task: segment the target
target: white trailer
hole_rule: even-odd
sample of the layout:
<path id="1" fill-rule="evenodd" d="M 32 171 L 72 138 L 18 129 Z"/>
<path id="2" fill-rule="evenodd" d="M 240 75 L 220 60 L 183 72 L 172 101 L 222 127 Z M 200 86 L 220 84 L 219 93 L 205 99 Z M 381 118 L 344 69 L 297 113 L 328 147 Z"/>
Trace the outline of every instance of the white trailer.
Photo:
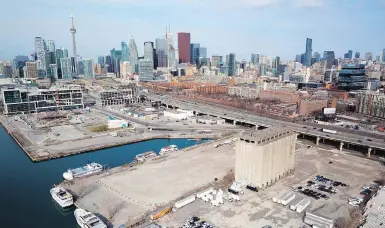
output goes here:
<path id="1" fill-rule="evenodd" d="M 294 192 L 291 192 L 291 193 L 281 200 L 281 204 L 285 206 L 287 205 L 294 200 L 296 196 Z"/>
<path id="2" fill-rule="evenodd" d="M 282 201 L 284 198 L 292 193 L 291 191 L 288 191 L 286 192 L 281 196 L 278 198 L 277 203 L 280 204 L 282 203 Z"/>
<path id="3" fill-rule="evenodd" d="M 313 214 L 307 211 L 304 219 L 304 223 L 305 223 L 312 226 L 313 227 L 319 227 L 332 228 L 334 227 L 334 223 L 332 219 L 327 218 L 317 215 Z"/>
<path id="4" fill-rule="evenodd" d="M 174 207 L 178 209 L 186 205 L 195 201 L 196 199 L 195 195 L 193 195 L 191 196 L 186 198 L 175 203 Z"/>
<path id="5" fill-rule="evenodd" d="M 297 198 L 293 201 L 289 207 L 291 210 L 295 211 L 296 209 L 303 199 L 302 197 L 299 197 Z"/>
<path id="6" fill-rule="evenodd" d="M 286 193 L 285 191 L 280 193 L 276 195 L 275 194 L 272 198 L 272 201 L 275 203 L 277 203 L 278 199 Z"/>
<path id="7" fill-rule="evenodd" d="M 310 204 L 310 202 L 311 202 L 309 198 L 304 198 L 306 199 L 303 199 L 297 207 L 296 210 L 298 213 L 302 213 Z"/>
<path id="8" fill-rule="evenodd" d="M 322 129 L 322 131 L 327 133 L 336 134 L 337 132 L 338 131 L 327 129 Z"/>
<path id="9" fill-rule="evenodd" d="M 213 193 L 215 191 L 213 187 L 211 187 L 209 188 L 198 193 L 197 194 L 196 196 L 198 196 L 196 197 L 202 199 L 203 196 Z"/>

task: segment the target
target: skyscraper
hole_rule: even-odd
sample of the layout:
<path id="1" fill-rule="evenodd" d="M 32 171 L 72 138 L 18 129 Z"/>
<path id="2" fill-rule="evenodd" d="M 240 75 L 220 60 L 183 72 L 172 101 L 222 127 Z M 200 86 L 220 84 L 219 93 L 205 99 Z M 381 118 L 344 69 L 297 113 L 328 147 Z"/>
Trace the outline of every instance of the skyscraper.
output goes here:
<path id="1" fill-rule="evenodd" d="M 326 59 L 326 68 L 329 69 L 334 65 L 335 60 L 335 56 L 334 51 L 324 51 L 323 57 L 325 61 Z"/>
<path id="2" fill-rule="evenodd" d="M 198 43 L 191 43 L 190 46 L 190 63 L 193 64 L 197 64 L 199 59 L 199 54 L 200 56 L 199 52 L 200 44 Z"/>
<path id="3" fill-rule="evenodd" d="M 130 59 L 130 53 L 128 45 L 123 41 L 121 42 L 121 46 L 122 54 L 121 61 L 129 61 Z"/>
<path id="4" fill-rule="evenodd" d="M 138 73 L 138 53 L 136 44 L 134 39 L 132 37 L 129 42 L 130 59 L 130 63 L 134 72 Z"/>
<path id="5" fill-rule="evenodd" d="M 199 50 L 199 58 L 205 58 L 203 59 L 207 58 L 207 48 L 203 47 L 200 47 Z"/>
<path id="6" fill-rule="evenodd" d="M 212 58 L 211 66 L 214 67 L 219 67 L 220 60 L 220 56 L 218 55 L 213 55 Z"/>
<path id="7" fill-rule="evenodd" d="M 57 71 L 58 79 L 62 79 L 61 63 L 60 61 L 62 57 L 63 59 L 64 57 L 64 53 L 63 49 L 56 49 L 56 62 L 58 73 Z"/>
<path id="8" fill-rule="evenodd" d="M 142 81 L 149 81 L 153 80 L 153 61 L 152 61 L 148 59 L 142 59 L 140 60 L 139 61 L 139 80 Z"/>
<path id="9" fill-rule="evenodd" d="M 355 52 L 355 58 L 358 59 L 360 58 L 360 52 Z"/>
<path id="10" fill-rule="evenodd" d="M 87 60 L 83 60 L 84 73 L 84 77 L 87 78 L 93 78 L 95 77 L 94 66 L 93 68 L 94 62 L 92 59 L 85 59 Z"/>
<path id="11" fill-rule="evenodd" d="M 158 67 L 168 67 L 167 51 L 168 47 L 168 42 L 166 39 L 162 38 L 157 38 L 155 41 L 156 49 L 156 53 L 158 65 Z"/>
<path id="12" fill-rule="evenodd" d="M 307 37 L 306 43 L 306 47 L 305 56 L 304 65 L 307 66 L 311 66 L 312 49 L 312 39 L 308 38 Z"/>
<path id="13" fill-rule="evenodd" d="M 273 68 L 278 69 L 280 64 L 280 58 L 278 55 L 275 59 L 274 66 Z"/>
<path id="14" fill-rule="evenodd" d="M 154 69 L 154 46 L 153 42 L 148 41 L 144 43 L 144 60 L 148 60 L 152 62 L 152 69 Z"/>
<path id="15" fill-rule="evenodd" d="M 314 52 L 314 57 L 316 62 L 319 62 L 321 57 L 319 53 L 318 52 Z"/>
<path id="16" fill-rule="evenodd" d="M 349 50 L 347 54 L 349 55 L 347 55 L 348 59 L 352 59 L 353 57 L 353 51 L 351 50 Z"/>
<path id="17" fill-rule="evenodd" d="M 37 63 L 35 62 L 26 62 L 26 78 L 31 79 L 36 79 L 37 77 Z"/>
<path id="18" fill-rule="evenodd" d="M 48 40 L 47 43 L 47 48 L 49 52 L 55 52 L 56 48 L 55 50 L 55 44 L 53 40 Z"/>
<path id="19" fill-rule="evenodd" d="M 99 56 L 98 59 L 98 64 L 100 64 L 101 68 L 104 68 L 105 60 L 104 56 Z M 122 51 L 122 60 L 123 58 L 123 49 Z"/>
<path id="20" fill-rule="evenodd" d="M 259 64 L 259 54 L 252 54 L 251 57 L 251 61 L 254 65 Z"/>
<path id="21" fill-rule="evenodd" d="M 373 60 L 373 56 L 372 52 L 368 52 L 366 53 L 365 54 L 365 59 L 366 61 Z"/>
<path id="22" fill-rule="evenodd" d="M 295 62 L 299 62 L 300 64 L 301 60 L 301 55 L 296 55 L 295 60 Z"/>
<path id="23" fill-rule="evenodd" d="M 179 58 L 179 62 L 182 63 L 186 63 L 191 62 L 190 59 L 190 33 L 186 33 L 182 32 L 180 33 L 178 33 L 178 40 Z"/>
<path id="24" fill-rule="evenodd" d="M 382 62 L 385 63 L 385 49 L 384 47 L 382 54 Z"/>
<path id="25" fill-rule="evenodd" d="M 62 48 L 63 52 L 63 57 L 67 58 L 68 56 L 69 58 L 68 49 Z"/>
<path id="26" fill-rule="evenodd" d="M 73 51 L 73 57 L 75 58 L 77 57 L 76 44 L 75 33 L 76 35 L 76 30 L 74 26 L 74 21 L 73 17 L 72 8 L 71 9 L 71 20 L 72 26 L 70 30 L 70 31 L 72 35 Z"/>
<path id="27" fill-rule="evenodd" d="M 37 61 L 38 59 L 40 62 L 38 69 L 45 71 L 48 69 L 46 69 L 45 54 L 46 52 L 44 46 L 44 40 L 40 37 L 36 37 L 35 40 L 35 49 L 37 57 Z"/>
<path id="28" fill-rule="evenodd" d="M 60 63 L 61 61 L 62 78 L 64 80 L 72 80 L 72 62 L 71 58 L 67 57 L 68 58 L 61 58 Z"/>
<path id="29" fill-rule="evenodd" d="M 236 72 L 236 64 L 235 53 L 231 53 L 229 54 L 228 69 L 228 76 L 235 76 Z"/>

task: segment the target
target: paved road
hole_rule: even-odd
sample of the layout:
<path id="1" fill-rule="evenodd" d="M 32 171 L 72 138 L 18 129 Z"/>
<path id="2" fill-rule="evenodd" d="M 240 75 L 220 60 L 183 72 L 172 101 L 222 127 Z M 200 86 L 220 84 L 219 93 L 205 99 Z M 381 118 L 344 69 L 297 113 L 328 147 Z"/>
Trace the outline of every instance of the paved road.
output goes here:
<path id="1" fill-rule="evenodd" d="M 288 127 L 297 132 L 308 135 L 317 136 L 322 138 L 345 142 L 351 144 L 360 145 L 372 148 L 385 150 L 385 143 L 383 139 L 368 138 L 364 136 L 356 135 L 343 132 L 338 132 L 334 134 L 323 132 L 321 128 L 314 128 L 306 125 L 295 123 L 269 118 L 263 117 L 248 113 L 245 111 L 224 110 L 223 107 L 219 107 L 216 105 L 210 105 L 178 99 L 169 96 L 149 95 L 147 97 L 152 100 L 157 100 L 161 101 L 165 104 L 178 107 L 184 109 L 196 111 L 203 114 L 206 114 L 237 121 L 256 125 L 269 127 L 272 126 L 283 126 Z"/>

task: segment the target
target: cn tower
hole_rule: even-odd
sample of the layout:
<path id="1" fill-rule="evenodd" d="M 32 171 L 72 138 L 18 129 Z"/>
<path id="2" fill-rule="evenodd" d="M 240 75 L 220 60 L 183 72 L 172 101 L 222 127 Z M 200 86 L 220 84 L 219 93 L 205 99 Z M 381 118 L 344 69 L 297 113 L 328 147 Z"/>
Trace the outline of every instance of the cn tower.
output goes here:
<path id="1" fill-rule="evenodd" d="M 74 24 L 73 14 L 72 11 L 72 6 L 70 10 L 71 12 L 71 18 L 72 26 L 70 30 L 71 34 L 72 34 L 73 48 L 73 56 L 76 60 L 77 55 L 76 48 L 76 41 L 75 37 L 76 31 Z"/>

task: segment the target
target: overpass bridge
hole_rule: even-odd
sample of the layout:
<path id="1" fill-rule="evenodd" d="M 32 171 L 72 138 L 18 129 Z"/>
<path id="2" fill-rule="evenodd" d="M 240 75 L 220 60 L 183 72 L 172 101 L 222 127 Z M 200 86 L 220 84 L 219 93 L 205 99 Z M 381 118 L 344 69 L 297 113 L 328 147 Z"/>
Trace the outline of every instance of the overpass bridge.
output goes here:
<path id="1" fill-rule="evenodd" d="M 381 150 L 385 151 L 385 141 L 382 139 L 368 138 L 364 136 L 341 132 L 334 134 L 322 131 L 322 128 L 317 128 L 302 124 L 283 121 L 275 119 L 258 116 L 250 113 L 245 110 L 226 110 L 221 106 L 213 104 L 207 104 L 183 100 L 165 95 L 156 95 L 152 94 L 147 96 L 147 99 L 153 101 L 158 101 L 170 108 L 179 108 L 193 111 L 196 114 L 204 114 L 221 118 L 231 121 L 235 124 L 240 123 L 248 124 L 257 127 L 255 128 L 264 127 L 277 126 L 288 127 L 299 134 L 306 136 L 315 137 L 316 144 L 318 145 L 320 140 L 326 140 L 324 139 L 335 141 L 340 143 L 339 149 L 342 150 L 344 145 L 348 147 L 352 145 L 362 146 L 367 148 L 367 156 L 370 157 L 371 153 L 377 150 Z"/>

